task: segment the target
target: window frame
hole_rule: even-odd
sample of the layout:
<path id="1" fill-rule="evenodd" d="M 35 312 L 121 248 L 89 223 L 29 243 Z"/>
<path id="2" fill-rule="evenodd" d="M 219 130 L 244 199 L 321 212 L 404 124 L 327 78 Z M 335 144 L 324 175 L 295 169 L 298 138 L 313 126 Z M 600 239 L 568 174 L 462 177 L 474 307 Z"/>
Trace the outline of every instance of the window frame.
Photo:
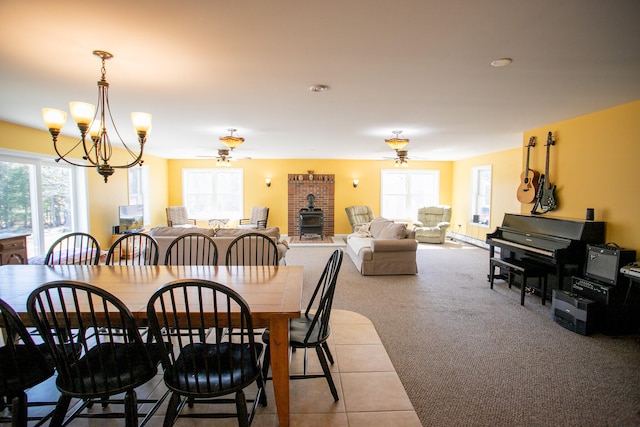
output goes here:
<path id="1" fill-rule="evenodd" d="M 149 167 L 145 165 L 140 165 L 128 169 L 128 181 L 127 185 L 128 191 L 128 201 L 129 205 L 143 205 L 144 226 L 151 224 L 151 215 L 150 202 L 148 199 L 150 194 L 150 182 Z M 136 182 L 137 184 L 136 188 L 132 188 L 132 182 Z"/>
<path id="2" fill-rule="evenodd" d="M 492 165 L 473 166 L 471 174 L 472 179 L 471 188 L 471 201 L 470 223 L 475 226 L 487 228 L 490 228 L 491 210 L 492 186 Z M 484 179 L 484 185 L 481 185 L 482 175 L 488 172 L 488 179 Z M 486 211 L 482 210 L 486 207 Z"/>
<path id="3" fill-rule="evenodd" d="M 74 231 L 89 232 L 87 168 L 74 166 L 63 162 L 56 162 L 57 156 L 0 148 L 0 161 L 27 165 L 32 169 L 29 174 L 32 232 L 27 238 L 28 244 L 28 257 L 35 257 L 44 255 L 48 249 L 45 243 L 44 211 L 43 206 L 42 167 L 56 167 L 69 170 L 71 179 L 70 209 L 71 213 L 71 224 L 70 228 Z"/>
<path id="4" fill-rule="evenodd" d="M 244 212 L 244 168 L 214 168 L 182 168 L 182 204 L 186 206 L 190 218 L 202 221 L 208 221 L 212 219 L 226 219 L 243 218 Z M 190 179 L 187 175 L 191 173 L 204 174 L 210 174 L 211 178 L 212 191 L 206 194 L 200 193 L 200 197 L 213 197 L 212 205 L 216 205 L 216 197 L 224 197 L 235 196 L 238 207 L 237 210 L 231 210 L 230 212 L 208 211 L 199 211 L 190 206 L 190 195 L 194 194 L 189 186 Z M 232 191 L 228 193 L 216 193 L 216 182 L 221 174 L 233 174 L 238 181 L 237 187 L 238 191 Z M 223 184 L 220 188 L 226 188 Z"/>
<path id="5" fill-rule="evenodd" d="M 440 171 L 436 169 L 382 169 L 380 181 L 380 215 L 386 218 L 397 220 L 417 220 L 417 212 L 420 207 L 426 206 L 439 205 L 440 187 Z M 385 193 L 385 177 L 397 176 L 402 175 L 406 177 L 405 184 L 405 191 L 401 194 L 395 194 L 395 196 L 400 197 L 404 194 L 404 203 L 403 214 L 400 218 L 395 215 L 390 215 L 386 206 L 385 200 L 392 193 Z M 434 181 L 434 190 L 424 193 L 416 192 L 412 190 L 412 177 L 421 176 L 431 176 Z M 418 187 L 423 189 L 423 186 Z"/>

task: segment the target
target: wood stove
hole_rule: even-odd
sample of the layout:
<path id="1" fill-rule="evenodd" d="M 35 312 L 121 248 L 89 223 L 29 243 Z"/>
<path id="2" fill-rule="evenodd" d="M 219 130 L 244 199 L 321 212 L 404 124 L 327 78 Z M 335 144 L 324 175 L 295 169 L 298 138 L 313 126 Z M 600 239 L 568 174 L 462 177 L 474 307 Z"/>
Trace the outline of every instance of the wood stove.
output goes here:
<path id="1" fill-rule="evenodd" d="M 312 193 L 307 196 L 308 206 L 299 210 L 299 224 L 300 240 L 306 234 L 311 234 L 318 235 L 322 238 L 324 237 L 323 233 L 324 217 L 323 211 L 319 208 L 315 208 L 315 197 Z"/>

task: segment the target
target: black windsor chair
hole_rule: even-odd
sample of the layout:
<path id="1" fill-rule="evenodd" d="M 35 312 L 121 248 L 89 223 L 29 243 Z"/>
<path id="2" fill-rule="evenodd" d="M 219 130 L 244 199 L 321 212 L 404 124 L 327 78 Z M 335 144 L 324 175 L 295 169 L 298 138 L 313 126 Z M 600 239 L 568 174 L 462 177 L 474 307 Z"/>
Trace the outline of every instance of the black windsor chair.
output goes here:
<path id="1" fill-rule="evenodd" d="M 174 345 L 176 351 L 163 354 L 164 381 L 171 394 L 164 421 L 165 426 L 171 426 L 178 417 L 237 417 L 240 426 L 250 426 L 258 402 L 266 407 L 266 397 L 259 359 L 264 345 L 255 341 L 251 311 L 243 298 L 233 290 L 223 285 L 210 281 L 194 279 L 184 279 L 171 282 L 159 289 L 148 301 L 147 314 L 151 331 L 157 341 Z M 236 413 L 213 413 L 191 412 L 184 409 L 185 404 L 192 408 L 195 403 L 235 403 Z M 231 324 L 248 331 L 231 342 L 216 334 L 207 335 L 205 331 L 212 329 L 221 329 Z M 257 392 L 254 399 L 246 400 L 243 390 L 254 382 L 257 386 Z M 166 330 L 177 330 L 179 334 L 166 334 Z M 223 396 L 235 393 L 235 399 L 228 399 Z M 251 411 L 247 407 L 247 403 L 252 403 Z"/>
<path id="2" fill-rule="evenodd" d="M 79 232 L 73 232 L 65 235 L 61 237 L 52 244 L 47 253 L 45 259 L 45 265 L 98 265 L 101 253 L 99 242 L 90 234 Z"/>
<path id="3" fill-rule="evenodd" d="M 293 349 L 304 348 L 304 369 L 302 375 L 290 375 L 290 379 L 320 378 L 325 377 L 335 401 L 339 400 L 337 390 L 334 384 L 327 360 L 332 364 L 335 362 L 327 344 L 327 340 L 331 333 L 329 321 L 336 284 L 343 257 L 342 249 L 336 249 L 332 254 L 326 264 L 315 290 L 302 317 L 290 319 L 290 345 Z M 315 348 L 324 374 L 307 374 L 307 351 L 310 347 Z M 268 329 L 262 334 L 262 339 L 267 345 L 263 362 L 263 375 L 266 379 L 270 362 L 269 331 Z"/>
<path id="4" fill-rule="evenodd" d="M 76 417 L 103 418 L 125 417 L 125 426 L 138 426 L 138 417 L 144 417 L 143 424 L 148 421 L 167 395 L 158 400 L 137 400 L 135 388 L 154 378 L 162 354 L 170 351 L 160 343 L 147 343 L 143 342 L 132 314 L 118 298 L 104 290 L 89 284 L 72 281 L 55 281 L 46 283 L 33 291 L 27 299 L 27 311 L 47 345 L 54 359 L 57 372 L 56 385 L 61 394 L 49 426 L 58 427 Z M 91 406 L 96 399 L 101 400 L 103 408 L 110 404 L 124 404 L 124 413 L 119 414 L 110 411 L 84 413 L 84 409 Z M 78 398 L 84 401 L 73 413 L 66 416 L 72 398 Z M 81 352 L 61 351 L 68 342 L 70 336 L 75 345 L 81 347 Z M 138 403 L 155 403 L 147 413 L 138 413 Z M 124 400 L 109 397 L 125 392 Z M 80 332 L 72 334 L 76 329 Z"/>
<path id="5" fill-rule="evenodd" d="M 159 251 L 157 242 L 153 237 L 147 234 L 138 232 L 124 234 L 115 241 L 111 246 L 107 254 L 106 265 L 158 265 Z"/>
<path id="6" fill-rule="evenodd" d="M 228 246 L 225 259 L 226 266 L 238 265 L 247 266 L 272 265 L 274 266 L 278 264 L 278 251 L 275 241 L 270 237 L 265 234 L 257 232 L 249 232 L 235 238 Z"/>
<path id="7" fill-rule="evenodd" d="M 201 233 L 187 233 L 179 236 L 170 243 L 165 254 L 165 265 L 216 265 L 218 256 L 216 244 L 211 237 Z"/>
<path id="8" fill-rule="evenodd" d="M 51 415 L 52 411 L 40 417 L 28 417 L 28 406 L 54 406 L 56 402 L 28 402 L 26 390 L 45 381 L 54 374 L 52 359 L 44 347 L 36 345 L 22 321 L 13 309 L 5 301 L 0 299 L 0 317 L 4 331 L 5 344 L 0 348 L 0 394 L 11 406 L 11 419 L 0 418 L 0 422 L 10 421 L 14 427 L 21 426 L 26 427 L 29 420 L 40 420 L 39 424 L 46 421 Z"/>

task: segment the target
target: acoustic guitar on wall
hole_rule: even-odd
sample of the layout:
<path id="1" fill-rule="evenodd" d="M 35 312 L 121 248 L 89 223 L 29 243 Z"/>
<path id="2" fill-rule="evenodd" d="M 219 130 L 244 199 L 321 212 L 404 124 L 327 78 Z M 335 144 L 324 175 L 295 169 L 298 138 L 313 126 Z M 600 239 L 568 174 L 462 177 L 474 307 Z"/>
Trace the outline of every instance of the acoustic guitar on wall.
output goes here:
<path id="1" fill-rule="evenodd" d="M 526 166 L 521 175 L 521 181 L 517 191 L 517 198 L 521 203 L 526 204 L 534 203 L 539 186 L 539 180 L 540 176 L 539 172 L 529 168 L 530 153 L 530 149 L 535 146 L 536 137 L 532 135 L 527 146 L 527 151 Z"/>
<path id="2" fill-rule="evenodd" d="M 553 139 L 552 132 L 549 131 L 546 145 L 547 149 L 546 154 L 545 173 L 541 176 L 540 183 L 540 187 L 537 195 L 535 204 L 531 212 L 532 214 L 541 213 L 545 213 L 556 209 L 557 203 L 555 196 L 556 184 L 552 185 L 549 179 L 549 165 L 550 147 L 555 144 L 555 140 Z M 538 205 L 541 208 L 542 212 L 537 212 Z"/>

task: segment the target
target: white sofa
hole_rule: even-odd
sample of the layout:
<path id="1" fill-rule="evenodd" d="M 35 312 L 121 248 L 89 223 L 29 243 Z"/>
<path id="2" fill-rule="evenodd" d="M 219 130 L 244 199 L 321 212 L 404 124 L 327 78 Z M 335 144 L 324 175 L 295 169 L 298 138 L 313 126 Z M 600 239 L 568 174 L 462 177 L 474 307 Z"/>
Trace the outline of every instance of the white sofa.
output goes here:
<path id="1" fill-rule="evenodd" d="M 166 227 L 162 226 L 151 229 L 148 233 L 158 242 L 159 250 L 159 264 L 164 264 L 165 255 L 169 245 L 174 239 L 180 235 L 188 233 L 202 233 L 212 237 L 216 245 L 218 253 L 218 265 L 225 265 L 225 260 L 226 252 L 229 245 L 237 236 L 251 232 L 259 232 L 267 235 L 275 241 L 278 249 L 278 258 L 280 266 L 286 264 L 285 258 L 288 247 L 286 241 L 281 241 L 279 228 L 277 227 L 262 229 L 220 229 L 216 230 L 205 228 L 200 228 Z"/>
<path id="2" fill-rule="evenodd" d="M 362 275 L 385 275 L 418 274 L 416 254 L 418 245 L 413 231 L 407 229 L 405 223 L 395 223 L 379 216 L 366 225 L 361 227 L 356 233 L 350 234 L 347 238 L 347 252 L 357 268 Z"/>

